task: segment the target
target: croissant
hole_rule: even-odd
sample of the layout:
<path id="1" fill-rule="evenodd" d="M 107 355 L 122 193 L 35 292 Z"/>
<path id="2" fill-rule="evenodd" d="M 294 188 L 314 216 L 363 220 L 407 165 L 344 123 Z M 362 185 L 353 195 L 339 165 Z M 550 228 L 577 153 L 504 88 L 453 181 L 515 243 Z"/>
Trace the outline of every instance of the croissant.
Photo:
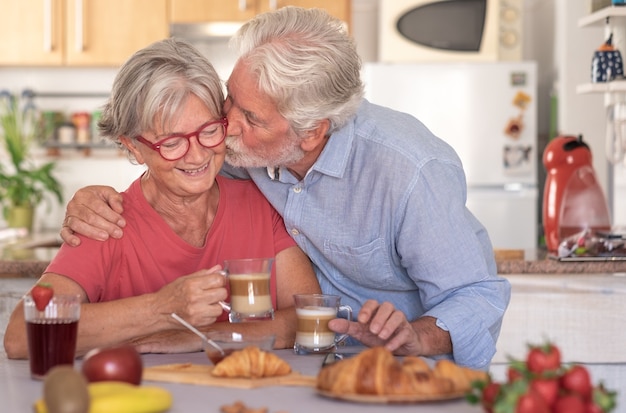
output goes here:
<path id="1" fill-rule="evenodd" d="M 447 378 L 452 381 L 455 389 L 460 390 L 470 390 L 473 381 L 487 381 L 488 375 L 485 371 L 475 370 L 463 367 L 460 366 L 449 360 L 442 359 L 442 360 L 437 361 L 433 370 L 435 377 Z"/>
<path id="2" fill-rule="evenodd" d="M 355 357 L 339 361 L 323 368 L 318 375 L 317 382 L 317 389 L 334 394 L 394 395 L 435 396 L 467 391 L 471 389 L 471 381 L 484 377 L 487 373 L 474 371 L 458 366 L 452 362 L 441 363 L 439 368 L 432 369 L 423 358 L 408 356 L 401 362 L 390 352 L 381 347 L 375 347 L 364 351 Z"/>
<path id="3" fill-rule="evenodd" d="M 279 357 L 272 353 L 260 350 L 257 346 L 249 346 L 241 350 L 232 353 L 215 366 L 212 372 L 212 376 L 231 378 L 253 378 L 272 377 L 286 375 L 291 372 L 291 368 L 289 364 Z"/>

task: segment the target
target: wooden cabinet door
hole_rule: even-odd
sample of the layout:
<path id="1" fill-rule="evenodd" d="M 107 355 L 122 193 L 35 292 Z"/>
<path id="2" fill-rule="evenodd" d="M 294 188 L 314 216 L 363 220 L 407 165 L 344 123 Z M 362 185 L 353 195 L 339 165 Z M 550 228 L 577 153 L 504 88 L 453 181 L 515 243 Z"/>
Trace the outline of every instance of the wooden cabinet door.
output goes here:
<path id="1" fill-rule="evenodd" d="M 214 22 L 247 21 L 257 14 L 257 0 L 170 0 L 170 23 L 197 23 Z"/>
<path id="2" fill-rule="evenodd" d="M 169 36 L 167 0 L 67 0 L 66 25 L 66 64 L 70 66 L 119 66 L 129 58 L 134 52 L 154 42 Z"/>
<path id="3" fill-rule="evenodd" d="M 258 12 L 260 13 L 290 5 L 293 6 L 308 8 L 319 8 L 324 9 L 334 16 L 345 22 L 350 26 L 351 20 L 351 7 L 350 0 L 256 0 L 258 3 Z"/>
<path id="4" fill-rule="evenodd" d="M 0 65 L 29 65 L 33 66 L 46 65 L 61 65 L 63 61 L 63 10 L 64 0 L 0 0 L 0 51 Z"/>

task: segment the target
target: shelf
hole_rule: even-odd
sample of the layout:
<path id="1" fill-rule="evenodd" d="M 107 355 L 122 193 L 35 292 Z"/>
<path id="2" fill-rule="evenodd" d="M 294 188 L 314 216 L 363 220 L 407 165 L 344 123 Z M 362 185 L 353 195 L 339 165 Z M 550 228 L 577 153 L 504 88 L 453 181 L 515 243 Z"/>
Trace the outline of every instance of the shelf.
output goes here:
<path id="1" fill-rule="evenodd" d="M 37 92 L 31 89 L 24 89 L 22 92 L 22 97 L 35 98 L 39 97 L 40 98 L 108 98 L 111 93 L 105 92 L 97 92 L 93 91 L 87 92 L 65 92 L 55 91 L 41 92 Z"/>
<path id="2" fill-rule="evenodd" d="M 622 28 L 617 26 L 626 26 L 626 6 L 610 6 L 602 9 L 598 10 L 591 14 L 583 17 L 578 20 L 578 27 L 582 28 L 587 27 L 603 27 L 607 25 L 607 19 L 611 25 L 612 31 Z M 577 94 L 601 93 L 613 93 L 626 92 L 626 80 L 612 80 L 614 81 L 603 83 L 589 83 L 581 84 L 576 87 Z M 620 29 L 617 37 L 623 37 L 624 35 Z M 611 20 L 617 20 L 617 22 Z"/>
<path id="3" fill-rule="evenodd" d="M 108 142 L 100 143 L 91 142 L 87 143 L 69 143 L 67 144 L 51 142 L 47 142 L 42 145 L 44 148 L 65 149 L 84 149 L 88 148 L 95 149 L 118 149 L 118 147 L 113 143 Z"/>
<path id="4" fill-rule="evenodd" d="M 619 92 L 626 92 L 626 80 L 615 80 L 610 82 L 590 83 L 582 84 L 577 86 L 576 91 L 579 94 L 596 93 Z"/>
<path id="5" fill-rule="evenodd" d="M 587 16 L 583 17 L 578 20 L 578 26 L 582 28 L 583 27 L 603 27 L 606 23 L 606 19 L 617 18 L 626 20 L 626 6 L 611 6 L 599 10 Z"/>

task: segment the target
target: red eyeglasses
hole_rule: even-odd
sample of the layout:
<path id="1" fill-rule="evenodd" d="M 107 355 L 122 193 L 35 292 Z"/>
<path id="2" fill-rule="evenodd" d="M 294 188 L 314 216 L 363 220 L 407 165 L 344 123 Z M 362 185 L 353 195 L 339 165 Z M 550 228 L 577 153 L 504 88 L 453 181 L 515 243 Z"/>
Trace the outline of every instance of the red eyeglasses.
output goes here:
<path id="1" fill-rule="evenodd" d="M 177 134 L 171 135 L 155 143 L 149 141 L 141 136 L 136 137 L 137 140 L 159 153 L 163 159 L 170 161 L 178 160 L 185 156 L 189 150 L 190 146 L 190 139 L 195 136 L 199 144 L 204 147 L 211 148 L 221 144 L 225 138 L 229 121 L 224 116 L 222 119 L 205 123 L 196 131 L 186 134 Z"/>

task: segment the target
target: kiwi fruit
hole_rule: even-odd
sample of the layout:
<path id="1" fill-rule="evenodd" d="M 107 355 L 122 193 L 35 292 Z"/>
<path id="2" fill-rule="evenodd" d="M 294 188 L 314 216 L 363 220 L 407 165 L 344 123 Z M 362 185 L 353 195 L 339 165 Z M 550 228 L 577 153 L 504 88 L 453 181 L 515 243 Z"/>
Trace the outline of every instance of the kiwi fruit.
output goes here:
<path id="1" fill-rule="evenodd" d="M 44 379 L 43 390 L 43 398 L 49 413 L 86 413 L 89 411 L 90 399 L 87 380 L 82 374 L 69 365 L 60 365 L 52 368 L 46 375 Z"/>

